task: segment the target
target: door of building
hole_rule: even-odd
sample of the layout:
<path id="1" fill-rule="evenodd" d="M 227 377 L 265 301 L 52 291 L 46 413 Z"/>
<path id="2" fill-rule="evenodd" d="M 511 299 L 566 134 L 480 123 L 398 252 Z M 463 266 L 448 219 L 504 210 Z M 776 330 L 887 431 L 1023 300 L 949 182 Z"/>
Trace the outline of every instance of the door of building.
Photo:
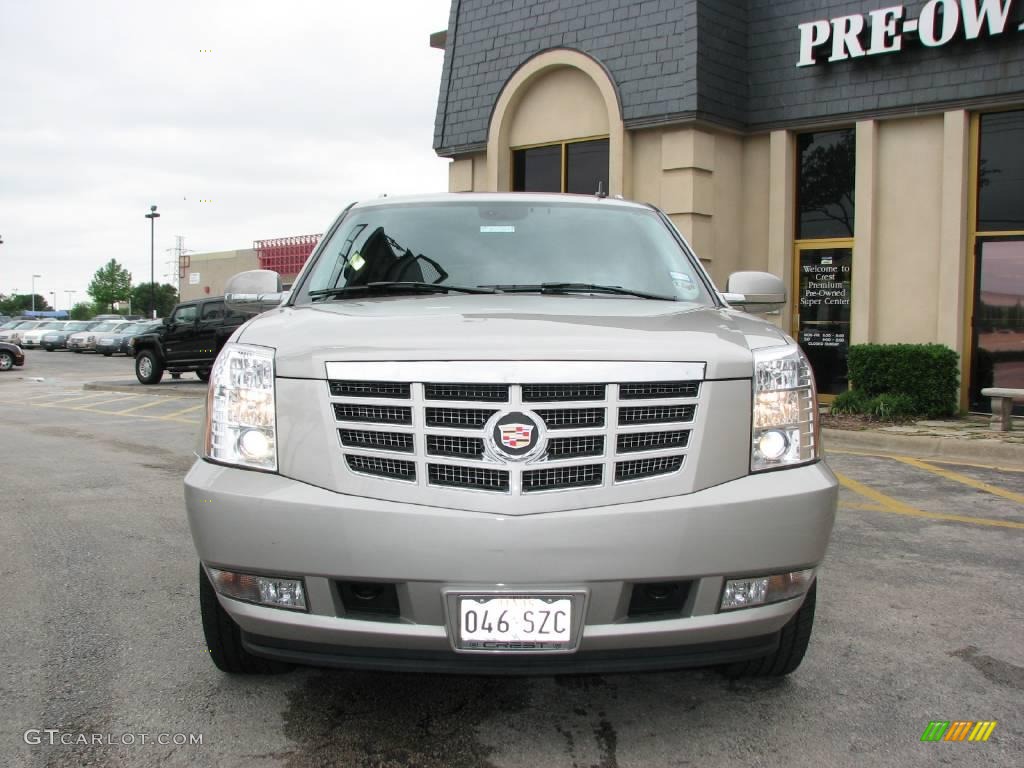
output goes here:
<path id="1" fill-rule="evenodd" d="M 973 308 L 971 331 L 971 378 L 969 394 L 971 410 L 988 411 L 990 407 L 988 399 L 981 396 L 981 389 L 988 387 L 1024 388 L 1024 236 L 1009 237 L 978 237 L 976 242 Z M 1013 412 L 1017 415 L 1024 415 L 1024 404 L 1017 403 Z"/>
<path id="2" fill-rule="evenodd" d="M 847 360 L 850 336 L 852 248 L 816 243 L 812 245 L 797 245 L 798 263 L 797 287 L 798 305 L 796 337 L 810 361 L 820 395 L 836 395 L 848 389 Z"/>

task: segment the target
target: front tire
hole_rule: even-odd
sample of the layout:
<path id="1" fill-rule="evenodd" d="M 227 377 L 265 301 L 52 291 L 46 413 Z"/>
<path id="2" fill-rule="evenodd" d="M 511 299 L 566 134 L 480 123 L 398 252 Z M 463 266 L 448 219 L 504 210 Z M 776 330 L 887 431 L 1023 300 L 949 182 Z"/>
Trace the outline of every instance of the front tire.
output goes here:
<path id="1" fill-rule="evenodd" d="M 204 370 L 196 371 L 197 378 L 204 382 L 209 382 L 211 370 L 208 369 Z"/>
<path id="2" fill-rule="evenodd" d="M 107 357 L 111 357 L 112 355 L 112 353 L 103 352 L 103 356 Z"/>
<path id="3" fill-rule="evenodd" d="M 800 666 L 808 646 L 812 631 L 815 610 L 817 581 L 816 580 L 806 595 L 800 608 L 781 630 L 779 647 L 775 652 L 763 657 L 726 665 L 722 670 L 725 676 L 733 679 L 763 677 L 783 677 L 794 671 Z"/>
<path id="4" fill-rule="evenodd" d="M 199 594 L 202 623 L 207 649 L 214 664 L 221 671 L 233 674 L 268 674 L 284 672 L 292 669 L 291 665 L 257 657 L 245 650 L 242 644 L 240 629 L 220 603 L 204 568 L 200 563 L 199 570 Z"/>
<path id="5" fill-rule="evenodd" d="M 6 371 L 11 370 L 14 366 L 15 359 L 13 353 L 5 350 L 0 350 L 0 371 Z"/>
<path id="6" fill-rule="evenodd" d="M 162 377 L 164 370 L 163 366 L 153 351 L 147 349 L 139 352 L 135 361 L 135 369 L 137 378 L 139 382 L 145 385 L 153 385 L 159 383 Z"/>

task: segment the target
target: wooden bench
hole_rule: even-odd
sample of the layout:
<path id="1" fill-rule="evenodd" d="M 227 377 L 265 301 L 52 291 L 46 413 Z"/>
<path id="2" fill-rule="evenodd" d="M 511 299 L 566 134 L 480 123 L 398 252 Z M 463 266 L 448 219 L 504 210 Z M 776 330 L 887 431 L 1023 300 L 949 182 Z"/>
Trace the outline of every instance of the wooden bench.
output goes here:
<path id="1" fill-rule="evenodd" d="M 983 388 L 981 392 L 982 396 L 991 398 L 991 405 L 992 415 L 989 428 L 996 431 L 1008 431 L 1012 428 L 1011 423 L 1011 417 L 1014 400 L 1024 399 L 1024 389 L 992 387 L 994 388 Z"/>

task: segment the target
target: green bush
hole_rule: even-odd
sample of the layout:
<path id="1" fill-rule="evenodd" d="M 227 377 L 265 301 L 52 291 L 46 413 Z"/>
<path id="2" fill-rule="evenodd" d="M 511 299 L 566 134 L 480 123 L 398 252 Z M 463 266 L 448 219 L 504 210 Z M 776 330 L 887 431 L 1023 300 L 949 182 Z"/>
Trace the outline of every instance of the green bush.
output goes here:
<path id="1" fill-rule="evenodd" d="M 867 412 L 867 403 L 871 398 L 859 389 L 853 389 L 837 394 L 831 405 L 831 413 L 836 414 L 862 414 Z"/>
<path id="2" fill-rule="evenodd" d="M 958 355 L 951 349 L 939 344 L 862 344 L 849 347 L 848 366 L 849 378 L 853 387 L 839 407 L 858 409 L 837 412 L 853 412 L 868 413 L 880 418 L 893 419 L 915 417 L 933 418 L 954 415 L 958 409 L 957 391 L 959 375 Z M 841 395 L 835 401 L 840 403 Z"/>

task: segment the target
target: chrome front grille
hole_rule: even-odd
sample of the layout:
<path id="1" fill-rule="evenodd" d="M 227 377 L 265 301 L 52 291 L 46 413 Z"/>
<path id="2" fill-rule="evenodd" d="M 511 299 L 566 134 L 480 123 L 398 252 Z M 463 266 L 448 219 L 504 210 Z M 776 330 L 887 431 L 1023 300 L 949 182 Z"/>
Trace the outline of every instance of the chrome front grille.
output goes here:
<path id="1" fill-rule="evenodd" d="M 329 381 L 330 401 L 347 470 L 372 482 L 391 481 L 448 489 L 452 492 L 539 496 L 548 492 L 568 491 L 587 494 L 617 486 L 668 478 L 683 471 L 700 431 L 700 407 L 706 386 L 701 380 L 664 379 L 605 383 L 536 380 L 522 383 L 481 383 L 479 378 L 402 381 L 394 376 L 403 366 L 391 363 L 380 380 L 360 379 L 354 373 L 362 364 L 335 364 L 346 373 Z M 519 459 L 500 445 L 500 439 L 519 440 L 517 435 L 508 436 L 507 416 L 517 414 L 534 423 L 534 439 L 542 442 Z M 436 364 L 428 370 L 457 378 L 459 364 Z M 631 373 L 633 365 L 597 364 L 596 369 Z M 525 364 L 508 363 L 503 376 Z M 509 419 L 514 434 L 521 420 Z M 678 364 L 685 367 L 704 369 L 701 364 Z M 480 377 L 481 365 L 471 368 Z"/>

